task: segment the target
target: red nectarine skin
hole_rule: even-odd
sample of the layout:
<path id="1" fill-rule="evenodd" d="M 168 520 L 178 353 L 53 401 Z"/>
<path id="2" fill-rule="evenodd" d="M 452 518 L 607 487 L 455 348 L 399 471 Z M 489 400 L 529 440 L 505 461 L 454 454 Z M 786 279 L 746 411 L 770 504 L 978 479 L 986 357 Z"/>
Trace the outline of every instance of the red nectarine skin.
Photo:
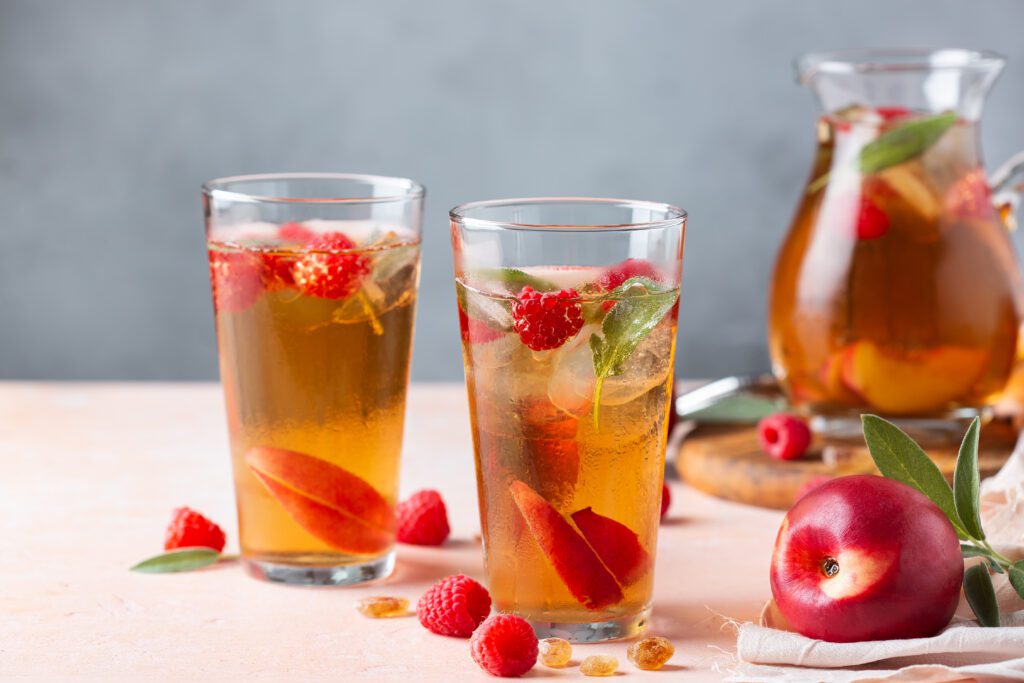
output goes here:
<path id="1" fill-rule="evenodd" d="M 385 551 L 394 541 L 395 518 L 393 508 L 379 492 L 363 479 L 329 462 L 301 452 L 257 446 L 246 453 L 246 462 L 253 473 L 296 522 L 314 536 L 335 548 L 355 554 L 377 554 Z"/>
<path id="2" fill-rule="evenodd" d="M 957 535 L 944 513 L 923 494 L 900 482 L 876 476 L 860 475 L 838 478 L 816 487 L 793 505 L 779 530 L 771 565 L 771 591 L 780 610 L 795 630 L 810 638 L 840 642 L 931 637 L 948 624 L 958 604 L 964 568 Z"/>
<path id="3" fill-rule="evenodd" d="M 622 586 L 627 587 L 642 577 L 651 566 L 651 557 L 642 545 L 637 534 L 625 525 L 613 519 L 594 512 L 590 506 L 572 513 L 572 520 L 590 545 Z"/>
<path id="4" fill-rule="evenodd" d="M 614 577 L 602 563 L 593 549 L 567 519 L 546 500 L 525 483 L 517 480 L 510 483 L 510 492 L 533 537 L 559 576 L 576 599 L 588 609 L 597 610 L 622 600 L 623 594 Z"/>

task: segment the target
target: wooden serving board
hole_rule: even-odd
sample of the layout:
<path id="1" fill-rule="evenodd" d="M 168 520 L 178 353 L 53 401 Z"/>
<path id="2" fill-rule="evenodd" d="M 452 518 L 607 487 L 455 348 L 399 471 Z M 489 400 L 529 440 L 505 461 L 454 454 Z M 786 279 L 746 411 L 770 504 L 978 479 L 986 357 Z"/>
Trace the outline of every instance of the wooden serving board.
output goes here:
<path id="1" fill-rule="evenodd" d="M 804 458 L 793 461 L 779 461 L 770 457 L 761 450 L 754 425 L 717 425 L 706 424 L 698 427 L 684 438 L 675 453 L 677 471 L 683 481 L 704 492 L 720 498 L 762 507 L 785 510 L 790 508 L 802 486 L 815 477 L 822 476 L 836 477 L 855 474 L 878 473 L 863 442 L 825 445 L 816 441 Z M 983 478 L 998 471 L 1011 453 L 1018 433 L 1009 423 L 993 420 L 983 427 L 980 439 L 979 468 Z M 951 482 L 957 453 L 956 447 L 925 449 Z"/>

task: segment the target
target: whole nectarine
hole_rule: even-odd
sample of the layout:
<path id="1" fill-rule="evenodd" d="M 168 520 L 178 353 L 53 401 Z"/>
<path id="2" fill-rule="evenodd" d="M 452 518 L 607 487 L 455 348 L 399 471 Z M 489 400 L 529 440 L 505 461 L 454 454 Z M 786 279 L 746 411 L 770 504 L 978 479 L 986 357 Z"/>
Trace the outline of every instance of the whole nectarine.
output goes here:
<path id="1" fill-rule="evenodd" d="M 964 571 L 958 537 L 944 513 L 924 495 L 901 482 L 876 476 L 860 475 L 838 478 L 813 488 L 790 509 L 779 531 L 771 563 L 771 588 L 777 606 L 795 630 L 810 638 L 836 642 L 932 637 L 949 623 L 958 603 Z"/>

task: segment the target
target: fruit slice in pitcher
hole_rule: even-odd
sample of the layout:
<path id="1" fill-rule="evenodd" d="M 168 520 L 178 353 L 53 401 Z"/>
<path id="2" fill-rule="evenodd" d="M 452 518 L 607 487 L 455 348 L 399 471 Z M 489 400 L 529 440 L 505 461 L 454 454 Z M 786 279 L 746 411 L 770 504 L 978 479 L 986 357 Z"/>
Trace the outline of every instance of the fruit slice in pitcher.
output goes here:
<path id="1" fill-rule="evenodd" d="M 588 609 L 597 610 L 617 602 L 624 598 L 619 585 L 591 547 L 563 515 L 525 483 L 514 480 L 510 485 L 510 492 L 534 539 L 574 597 Z"/>
<path id="2" fill-rule="evenodd" d="M 587 541 L 610 570 L 621 585 L 628 586 L 640 579 L 651 568 L 651 558 L 640 542 L 638 535 L 626 526 L 611 518 L 595 513 L 589 506 L 572 514 L 572 519 Z"/>
<path id="3" fill-rule="evenodd" d="M 943 346 L 922 350 L 894 353 L 870 341 L 862 341 L 852 345 L 844 352 L 842 374 L 845 384 L 878 410 L 892 414 L 914 414 L 937 410 L 967 394 L 984 370 L 988 357 L 986 350 L 965 347 Z"/>
<path id="4" fill-rule="evenodd" d="M 300 452 L 258 446 L 246 453 L 246 463 L 271 494 L 298 524 L 315 537 L 337 549 L 355 554 L 374 554 L 384 551 L 393 541 L 395 523 L 393 509 L 380 493 L 361 478 L 331 463 Z"/>

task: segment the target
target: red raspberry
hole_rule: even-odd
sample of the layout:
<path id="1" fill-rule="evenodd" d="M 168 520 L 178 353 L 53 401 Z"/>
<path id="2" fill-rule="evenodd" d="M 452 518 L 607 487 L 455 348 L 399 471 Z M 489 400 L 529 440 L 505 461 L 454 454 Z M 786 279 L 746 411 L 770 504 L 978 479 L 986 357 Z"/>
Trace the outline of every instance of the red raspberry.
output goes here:
<path id="1" fill-rule="evenodd" d="M 538 351 L 558 348 L 579 332 L 583 325 L 582 308 L 577 300 L 579 296 L 575 289 L 566 289 L 556 292 L 541 293 L 526 285 L 521 291 L 516 300 L 512 305 L 513 328 L 524 344 L 533 350 Z"/>
<path id="2" fill-rule="evenodd" d="M 955 218 L 978 218 L 984 220 L 993 220 L 995 216 L 995 211 L 987 178 L 983 169 L 975 169 L 966 173 L 950 186 L 945 195 L 945 208 L 950 215 Z"/>
<path id="3" fill-rule="evenodd" d="M 341 232 L 331 232 L 316 237 L 307 244 L 309 252 L 297 261 L 292 271 L 295 283 L 304 294 L 327 299 L 342 299 L 352 295 L 359 289 L 362 279 L 371 271 L 371 261 L 367 256 L 353 251 L 357 245 Z"/>
<path id="4" fill-rule="evenodd" d="M 605 270 L 598 280 L 598 284 L 605 290 L 610 291 L 621 285 L 627 280 L 634 277 L 645 277 L 657 281 L 661 281 L 661 275 L 652 263 L 645 259 L 630 258 Z"/>
<path id="5" fill-rule="evenodd" d="M 444 542 L 450 533 L 445 504 L 437 491 L 428 489 L 416 492 L 406 500 L 399 503 L 396 509 L 397 521 L 397 538 L 400 542 L 417 545 L 437 546 Z"/>
<path id="6" fill-rule="evenodd" d="M 664 520 L 671 502 L 671 495 L 670 490 L 667 484 L 663 483 L 661 502 L 660 520 Z"/>
<path id="7" fill-rule="evenodd" d="M 483 321 L 471 318 L 459 307 L 458 312 L 462 342 L 472 344 L 483 344 L 497 339 L 501 337 L 503 333 L 499 330 L 492 328 Z"/>
<path id="8" fill-rule="evenodd" d="M 791 460 L 799 458 L 807 451 L 811 440 L 811 433 L 806 423 L 800 418 L 782 413 L 777 413 L 764 418 L 758 423 L 758 435 L 761 446 L 772 457 L 782 460 Z"/>
<path id="9" fill-rule="evenodd" d="M 453 575 L 436 582 L 422 595 L 417 604 L 416 611 L 420 623 L 431 632 L 447 636 L 468 638 L 490 613 L 491 599 L 486 589 L 478 582 L 463 575 Z"/>
<path id="10" fill-rule="evenodd" d="M 908 108 L 899 106 L 883 106 L 875 108 L 875 110 L 885 123 L 898 119 L 904 118 L 911 115 L 912 112 Z"/>
<path id="11" fill-rule="evenodd" d="M 172 514 L 172 520 L 167 529 L 164 546 L 165 550 L 188 547 L 209 547 L 221 553 L 225 544 L 225 533 L 218 525 L 201 514 L 186 507 L 175 508 Z"/>
<path id="12" fill-rule="evenodd" d="M 224 313 L 234 313 L 242 311 L 255 303 L 263 291 L 263 264 L 256 254 L 245 251 L 225 251 L 210 249 L 208 252 L 214 311 Z"/>
<path id="13" fill-rule="evenodd" d="M 538 657 L 538 639 L 533 629 L 526 620 L 518 616 L 502 614 L 490 617 L 471 635 L 471 655 L 480 667 L 491 675 L 505 677 L 516 677 L 521 676 L 533 668 Z"/>
<path id="14" fill-rule="evenodd" d="M 277 234 L 277 238 L 282 242 L 302 244 L 306 244 L 314 240 L 317 234 L 313 231 L 302 224 L 298 222 L 291 221 L 280 225 Z"/>
<path id="15" fill-rule="evenodd" d="M 862 195 L 859 204 L 855 233 L 858 240 L 869 240 L 881 237 L 887 233 L 890 227 L 890 220 L 887 214 L 874 202 L 869 198 Z"/>

